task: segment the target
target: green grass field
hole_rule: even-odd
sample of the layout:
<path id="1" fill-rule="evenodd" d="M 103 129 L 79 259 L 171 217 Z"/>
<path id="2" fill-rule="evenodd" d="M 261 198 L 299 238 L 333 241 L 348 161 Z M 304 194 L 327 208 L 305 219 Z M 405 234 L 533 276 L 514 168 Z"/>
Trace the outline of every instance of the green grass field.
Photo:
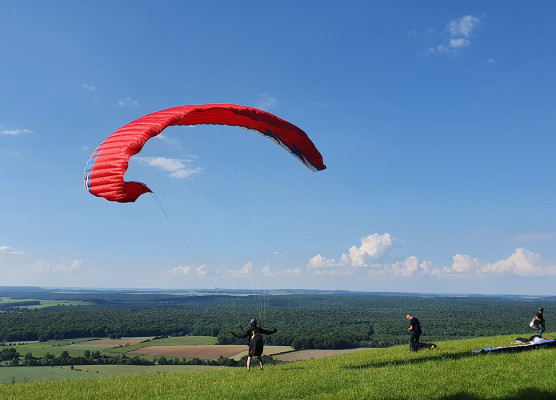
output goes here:
<path id="1" fill-rule="evenodd" d="M 76 345 L 76 343 L 89 341 L 91 339 L 67 339 L 63 340 L 42 342 L 36 342 L 13 346 L 22 356 L 28 353 L 32 353 L 34 357 L 42 357 L 47 353 L 58 356 L 64 351 L 68 351 L 71 356 L 82 356 L 85 349 L 88 349 L 92 351 L 108 349 L 112 346 L 104 346 L 100 348 L 102 346 L 84 346 Z"/>
<path id="2" fill-rule="evenodd" d="M 439 343 L 437 349 L 408 353 L 408 346 L 398 346 L 382 349 L 374 349 L 321 359 L 265 367 L 264 371 L 255 368 L 248 372 L 242 368 L 187 372 L 169 372 L 132 376 L 108 377 L 59 381 L 42 381 L 0 385 L 0 398 L 4 400 L 39 399 L 43 400 L 78 399 L 147 399 L 151 400 L 188 399 L 348 399 L 541 399 L 556 398 L 556 348 L 540 349 L 516 353 L 472 355 L 472 350 L 488 347 L 508 346 L 516 336 L 497 336 Z M 545 335 L 554 337 L 554 333 Z"/>
<path id="3" fill-rule="evenodd" d="M 41 304 L 33 305 L 24 305 L 20 307 L 31 309 L 39 309 L 48 307 L 65 306 L 78 306 L 91 305 L 94 303 L 77 300 L 73 301 L 57 300 L 51 300 L 29 299 L 12 299 L 5 297 L 0 298 L 0 306 L 8 306 L 13 303 L 16 303 L 24 301 L 39 301 Z"/>
<path id="4" fill-rule="evenodd" d="M 210 366 L 164 365 L 144 366 L 136 365 L 80 365 L 73 368 L 72 370 L 70 366 L 42 367 L 10 367 L 0 368 L 0 384 L 6 384 L 28 382 L 50 380 L 61 380 L 111 377 L 129 375 L 137 375 L 156 374 L 174 372 L 188 372 L 212 370 L 216 369 L 231 368 L 229 367 Z"/>

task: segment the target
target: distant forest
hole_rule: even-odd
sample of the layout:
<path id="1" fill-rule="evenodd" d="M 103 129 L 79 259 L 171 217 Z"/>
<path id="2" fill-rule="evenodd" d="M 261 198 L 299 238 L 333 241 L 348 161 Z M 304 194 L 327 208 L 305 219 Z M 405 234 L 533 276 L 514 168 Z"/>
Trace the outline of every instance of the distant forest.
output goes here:
<path id="1" fill-rule="evenodd" d="M 552 329 L 552 315 L 556 315 L 556 298 L 528 299 L 515 296 L 496 297 L 482 296 L 457 297 L 415 294 L 374 294 L 343 292 L 324 292 L 307 291 L 266 293 L 262 295 L 245 291 L 230 292 L 200 291 L 193 293 L 175 293 L 96 290 L 98 291 L 73 291 L 51 290 L 29 287 L 0 287 L 0 342 L 10 342 L 91 337 L 110 337 L 200 335 L 217 337 L 220 344 L 244 344 L 243 340 L 232 337 L 231 331 L 240 332 L 248 327 L 250 318 L 257 318 L 265 329 L 278 328 L 277 334 L 265 337 L 265 343 L 275 345 L 290 345 L 297 349 L 334 349 L 358 347 L 385 347 L 408 342 L 406 313 L 419 318 L 424 332 L 420 341 L 424 342 L 506 334 L 526 335 L 534 334 L 528 325 L 539 306 L 544 306 L 548 330 Z M 33 308 L 42 300 L 71 301 L 87 302 L 91 305 Z"/>

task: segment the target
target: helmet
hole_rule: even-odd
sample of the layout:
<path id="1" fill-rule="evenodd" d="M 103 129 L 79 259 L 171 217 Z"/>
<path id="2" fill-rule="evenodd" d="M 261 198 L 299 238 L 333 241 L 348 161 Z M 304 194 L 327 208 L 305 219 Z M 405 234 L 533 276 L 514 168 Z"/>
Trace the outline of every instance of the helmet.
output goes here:
<path id="1" fill-rule="evenodd" d="M 537 310 L 539 311 L 543 311 L 543 308 L 541 307 Z"/>
<path id="2" fill-rule="evenodd" d="M 257 325 L 257 323 L 256 319 L 251 319 L 250 324 L 253 325 Z"/>

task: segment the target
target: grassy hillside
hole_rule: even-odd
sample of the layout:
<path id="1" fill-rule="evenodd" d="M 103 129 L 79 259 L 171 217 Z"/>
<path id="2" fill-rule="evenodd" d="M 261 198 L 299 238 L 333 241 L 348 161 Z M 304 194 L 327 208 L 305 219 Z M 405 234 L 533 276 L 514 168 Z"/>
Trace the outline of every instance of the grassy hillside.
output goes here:
<path id="1" fill-rule="evenodd" d="M 408 353 L 408 346 L 399 346 L 383 349 L 373 349 L 322 359 L 265 367 L 264 372 L 254 368 L 248 372 L 242 368 L 182 373 L 162 373 L 149 375 L 60 381 L 47 381 L 0 385 L 0 398 L 8 400 L 37 399 L 45 400 L 56 399 L 96 400 L 101 399 L 256 399 L 380 399 L 389 398 L 412 399 L 541 399 L 556 398 L 556 349 L 541 349 L 516 353 L 472 355 L 470 351 L 481 348 L 509 345 L 516 337 L 512 335 L 443 342 L 438 343 L 438 349 Z M 545 336 L 555 337 L 553 333 Z"/>

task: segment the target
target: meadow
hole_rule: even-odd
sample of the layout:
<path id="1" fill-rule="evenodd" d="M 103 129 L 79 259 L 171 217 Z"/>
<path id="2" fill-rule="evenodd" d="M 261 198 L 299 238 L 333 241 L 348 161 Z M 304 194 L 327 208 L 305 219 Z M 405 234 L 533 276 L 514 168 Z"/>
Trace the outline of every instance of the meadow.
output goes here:
<path id="1" fill-rule="evenodd" d="M 65 300 L 52 300 L 30 299 L 19 299 L 15 300 L 8 297 L 0 297 L 0 308 L 7 307 L 14 307 L 23 306 L 29 310 L 33 310 L 53 307 L 72 306 L 85 306 L 92 305 L 93 303 L 84 301 L 76 300 L 71 301 Z"/>
<path id="2" fill-rule="evenodd" d="M 556 398 L 556 348 L 538 349 L 516 353 L 486 354 L 473 355 L 470 351 L 487 347 L 507 346 L 515 340 L 515 334 L 489 337 L 437 342 L 438 348 L 409 354 L 407 345 L 365 350 L 319 359 L 267 366 L 262 371 L 257 368 L 248 371 L 244 368 L 225 368 L 179 372 L 167 370 L 141 375 L 102 377 L 90 379 L 55 380 L 0 384 L 0 398 L 8 400 L 35 399 L 47 400 L 74 399 L 84 400 L 113 399 L 147 399 L 151 400 L 182 399 L 250 399 L 254 398 L 275 399 L 511 399 L 543 399 Z M 554 337 L 554 332 L 544 336 Z"/>

